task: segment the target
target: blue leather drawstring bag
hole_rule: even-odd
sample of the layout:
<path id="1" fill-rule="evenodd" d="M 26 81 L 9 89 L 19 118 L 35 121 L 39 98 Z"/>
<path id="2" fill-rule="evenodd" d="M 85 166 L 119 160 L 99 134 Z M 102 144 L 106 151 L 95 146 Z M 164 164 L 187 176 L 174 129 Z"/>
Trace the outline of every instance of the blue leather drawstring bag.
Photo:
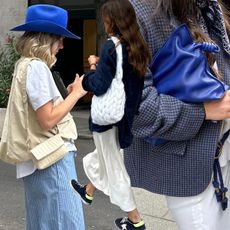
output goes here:
<path id="1" fill-rule="evenodd" d="M 172 32 L 167 40 L 159 50 L 154 57 L 150 67 L 152 74 L 154 87 L 155 86 L 159 94 L 166 94 L 177 98 L 185 102 L 194 103 L 202 103 L 206 101 L 215 100 L 222 98 L 225 92 L 229 87 L 221 81 L 217 79 L 215 75 L 209 66 L 207 59 L 203 52 L 212 52 L 216 53 L 220 51 L 217 45 L 210 43 L 202 43 L 194 42 L 188 28 L 184 23 Z"/>
<path id="2" fill-rule="evenodd" d="M 188 28 L 185 24 L 182 24 L 173 31 L 163 45 L 154 56 L 150 67 L 151 73 L 152 71 L 153 84 L 156 88 L 159 94 L 165 94 L 170 95 L 182 101 L 189 103 L 202 103 L 207 101 L 220 99 L 224 96 L 225 92 L 230 87 L 217 78 L 212 70 L 209 66 L 207 59 L 203 52 L 212 52 L 216 53 L 219 52 L 219 47 L 215 44 L 204 42 L 205 43 L 194 42 Z M 149 137 L 145 139 L 152 144 L 157 145 L 165 143 L 166 141 L 161 139 L 157 139 L 153 137 Z"/>

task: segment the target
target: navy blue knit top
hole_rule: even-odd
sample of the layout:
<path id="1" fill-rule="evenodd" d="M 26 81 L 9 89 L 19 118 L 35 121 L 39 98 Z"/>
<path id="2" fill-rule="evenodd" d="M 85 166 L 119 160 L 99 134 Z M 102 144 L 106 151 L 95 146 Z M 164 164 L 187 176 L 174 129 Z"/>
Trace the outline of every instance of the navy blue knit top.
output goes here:
<path id="1" fill-rule="evenodd" d="M 123 61 L 123 81 L 126 95 L 125 112 L 122 120 L 115 124 L 103 126 L 97 125 L 92 122 L 91 117 L 89 119 L 89 127 L 90 131 L 99 132 L 103 132 L 109 129 L 114 125 L 118 127 L 118 136 L 121 149 L 129 146 L 132 142 L 133 137 L 131 132 L 131 128 L 135 114 L 137 114 L 141 98 L 144 81 L 144 78 L 139 76 L 133 68 L 128 62 L 128 53 L 125 44 L 122 43 Z M 104 45 L 101 52 L 100 59 L 96 71 L 92 70 L 86 73 L 83 82 L 83 88 L 87 91 L 93 92 L 97 96 L 101 95 L 105 93 L 109 87 L 115 75 L 116 71 L 116 52 L 114 43 L 110 40 L 107 40 Z"/>

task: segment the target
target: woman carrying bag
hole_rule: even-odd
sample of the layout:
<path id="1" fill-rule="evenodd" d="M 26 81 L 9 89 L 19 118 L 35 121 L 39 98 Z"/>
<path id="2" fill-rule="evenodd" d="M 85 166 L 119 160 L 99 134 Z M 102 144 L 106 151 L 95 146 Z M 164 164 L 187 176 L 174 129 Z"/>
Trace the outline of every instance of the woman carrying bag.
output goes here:
<path id="1" fill-rule="evenodd" d="M 14 31 L 26 31 L 23 35 L 19 37 L 16 46 L 16 50 L 22 56 L 16 63 L 13 78 L 0 147 L 0 159 L 12 164 L 16 164 L 17 174 L 17 178 L 22 178 L 24 183 L 25 195 L 26 219 L 26 230 L 85 230 L 83 213 L 81 201 L 74 194 L 69 187 L 69 180 L 72 178 L 77 178 L 74 159 L 76 152 L 74 141 L 77 137 L 77 132 L 75 124 L 72 117 L 69 112 L 80 98 L 86 94 L 81 85 L 81 80 L 77 74 L 74 82 L 68 88 L 68 95 L 64 101 L 56 86 L 50 69 L 56 62 L 56 55 L 60 49 L 63 49 L 63 41 L 64 37 L 76 39 L 81 39 L 79 37 L 67 30 L 68 15 L 66 10 L 52 5 L 41 5 L 30 6 L 27 11 L 25 23 L 12 29 Z"/>
<path id="2" fill-rule="evenodd" d="M 224 142 L 223 148 L 219 148 L 218 141 L 225 139 L 225 132 L 230 129 L 228 118 L 230 117 L 230 94 L 229 90 L 219 99 L 202 103 L 184 103 L 175 97 L 165 94 L 159 94 L 153 83 L 152 74 L 149 70 L 145 77 L 145 84 L 139 111 L 139 115 L 135 117 L 132 130 L 135 137 L 131 146 L 124 151 L 125 165 L 130 176 L 132 185 L 143 188 L 155 193 L 166 195 L 168 206 L 172 213 L 180 230 L 204 230 L 230 229 L 230 209 L 227 205 L 228 194 L 227 190 L 230 186 L 230 168 L 229 137 Z M 184 23 L 189 29 L 195 42 L 208 42 L 216 44 L 221 50 L 215 54 L 208 55 L 208 64 L 216 76 L 229 86 L 230 82 L 230 47 L 229 36 L 230 28 L 225 9 L 219 0 L 174 0 L 170 1 L 162 0 L 146 1 L 130 0 L 135 9 L 143 35 L 149 47 L 153 59 L 173 31 Z M 216 177 L 215 158 L 216 152 L 223 154 L 218 156 L 223 182 L 220 177 Z M 145 140 L 149 137 L 153 137 L 165 140 L 163 144 L 153 145 Z M 185 61 L 184 68 L 186 68 L 186 60 Z M 221 191 L 221 198 L 218 196 Z"/>

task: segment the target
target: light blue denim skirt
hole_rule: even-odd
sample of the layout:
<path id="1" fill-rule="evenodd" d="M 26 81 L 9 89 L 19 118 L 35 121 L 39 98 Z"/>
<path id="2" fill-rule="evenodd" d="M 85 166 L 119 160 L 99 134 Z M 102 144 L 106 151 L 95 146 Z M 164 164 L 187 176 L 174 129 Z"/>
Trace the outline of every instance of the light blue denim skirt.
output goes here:
<path id="1" fill-rule="evenodd" d="M 24 178 L 25 197 L 26 217 L 26 229 L 29 230 L 85 230 L 84 219 L 82 205 L 80 198 L 76 194 L 70 186 L 70 180 L 75 178 L 77 181 L 77 176 L 74 159 L 75 152 L 69 152 L 64 158 L 53 165 L 43 170 L 37 170 L 32 174 Z"/>

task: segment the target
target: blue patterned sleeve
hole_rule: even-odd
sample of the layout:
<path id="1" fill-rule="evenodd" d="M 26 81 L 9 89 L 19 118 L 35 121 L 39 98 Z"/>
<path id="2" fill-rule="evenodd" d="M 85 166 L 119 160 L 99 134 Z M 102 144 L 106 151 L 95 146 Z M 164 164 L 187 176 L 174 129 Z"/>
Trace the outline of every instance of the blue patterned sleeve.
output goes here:
<path id="1" fill-rule="evenodd" d="M 158 95 L 157 91 L 152 82 L 150 69 L 148 70 L 145 77 L 145 84 L 142 97 L 142 101 L 139 110 L 139 115 L 135 117 L 132 131 L 135 136 L 142 138 L 150 136 L 154 136 L 156 137 L 174 141 L 187 140 L 192 138 L 197 135 L 204 121 L 205 113 L 203 105 L 196 105 L 183 103 L 177 99 L 167 95 Z M 155 53 L 164 41 L 164 33 L 163 32 L 164 28 L 168 26 L 164 17 L 158 19 L 154 18 L 154 5 L 153 1 L 130 0 L 136 12 L 142 34 L 149 46 L 151 54 Z"/>
<path id="2" fill-rule="evenodd" d="M 151 81 L 145 80 L 145 87 L 142 96 L 142 101 L 139 108 L 139 114 L 135 118 L 133 125 L 132 131 L 134 136 L 142 138 L 152 136 L 168 140 L 175 141 L 187 140 L 193 138 L 199 131 L 204 121 L 204 117 L 205 115 L 203 106 L 183 103 L 172 97 L 167 95 L 158 95 L 156 89 L 151 85 L 147 86 L 146 83 Z"/>

